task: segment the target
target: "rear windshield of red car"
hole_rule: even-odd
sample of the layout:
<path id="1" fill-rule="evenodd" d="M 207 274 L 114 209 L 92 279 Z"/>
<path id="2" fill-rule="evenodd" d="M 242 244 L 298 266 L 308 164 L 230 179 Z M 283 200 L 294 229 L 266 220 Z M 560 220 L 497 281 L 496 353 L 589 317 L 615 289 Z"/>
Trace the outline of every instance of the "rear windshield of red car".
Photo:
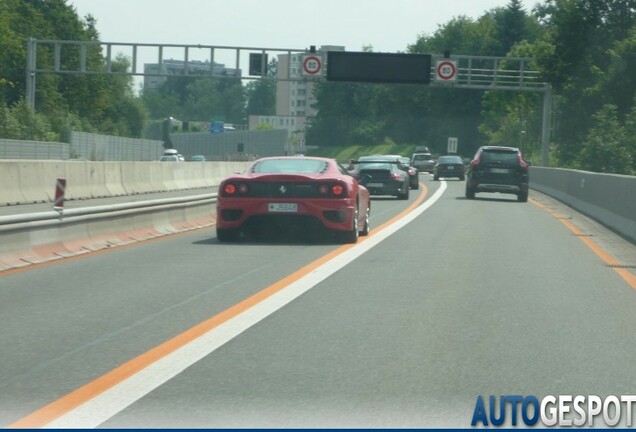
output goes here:
<path id="1" fill-rule="evenodd" d="M 278 173 L 301 174 L 315 174 L 324 172 L 328 167 L 328 163 L 320 160 L 304 159 L 268 159 L 257 162 L 253 167 L 251 172 L 256 173 Z"/>

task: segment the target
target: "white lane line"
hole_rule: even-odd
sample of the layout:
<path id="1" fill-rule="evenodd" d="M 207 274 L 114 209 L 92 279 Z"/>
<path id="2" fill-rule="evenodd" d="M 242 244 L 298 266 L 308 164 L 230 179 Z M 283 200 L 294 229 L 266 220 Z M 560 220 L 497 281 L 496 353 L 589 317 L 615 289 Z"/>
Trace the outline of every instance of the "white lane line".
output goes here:
<path id="1" fill-rule="evenodd" d="M 47 424 L 45 428 L 95 428 L 197 362 L 237 336 L 323 281 L 412 221 L 433 205 L 442 195 L 447 187 L 446 182 L 441 180 L 439 189 L 427 201 L 399 220 L 332 259 L 278 292 L 184 346 L 169 354 L 137 373 L 55 420 Z"/>

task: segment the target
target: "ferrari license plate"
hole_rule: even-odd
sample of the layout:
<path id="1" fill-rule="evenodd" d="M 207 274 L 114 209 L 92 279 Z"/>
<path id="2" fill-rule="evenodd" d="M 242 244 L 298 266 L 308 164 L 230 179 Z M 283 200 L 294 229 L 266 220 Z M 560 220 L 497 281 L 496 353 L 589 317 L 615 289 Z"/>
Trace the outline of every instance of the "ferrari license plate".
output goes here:
<path id="1" fill-rule="evenodd" d="M 268 211 L 271 212 L 278 212 L 293 213 L 298 211 L 298 208 L 296 203 L 269 203 L 268 207 Z"/>
<path id="2" fill-rule="evenodd" d="M 368 183 L 367 186 L 373 188 L 377 188 L 382 187 L 385 185 L 382 183 Z"/>

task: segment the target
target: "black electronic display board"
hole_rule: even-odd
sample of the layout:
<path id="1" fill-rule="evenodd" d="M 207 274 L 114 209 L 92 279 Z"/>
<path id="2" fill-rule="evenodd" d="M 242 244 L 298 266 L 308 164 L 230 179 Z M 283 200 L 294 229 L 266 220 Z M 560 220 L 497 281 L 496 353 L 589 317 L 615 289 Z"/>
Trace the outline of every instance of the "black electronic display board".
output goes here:
<path id="1" fill-rule="evenodd" d="M 406 83 L 429 84 L 431 71 L 431 56 L 426 54 L 384 53 L 362 52 L 329 51 L 327 57 L 327 81 L 367 82 L 384 83 Z"/>

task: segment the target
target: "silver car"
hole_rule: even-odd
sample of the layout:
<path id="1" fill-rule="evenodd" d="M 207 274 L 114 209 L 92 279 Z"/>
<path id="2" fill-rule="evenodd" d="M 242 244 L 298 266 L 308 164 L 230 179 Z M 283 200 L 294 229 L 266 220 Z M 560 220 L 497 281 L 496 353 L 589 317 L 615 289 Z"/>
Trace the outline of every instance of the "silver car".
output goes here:
<path id="1" fill-rule="evenodd" d="M 436 161 L 430 153 L 413 153 L 411 161 L 411 166 L 417 168 L 419 172 L 433 172 Z"/>

